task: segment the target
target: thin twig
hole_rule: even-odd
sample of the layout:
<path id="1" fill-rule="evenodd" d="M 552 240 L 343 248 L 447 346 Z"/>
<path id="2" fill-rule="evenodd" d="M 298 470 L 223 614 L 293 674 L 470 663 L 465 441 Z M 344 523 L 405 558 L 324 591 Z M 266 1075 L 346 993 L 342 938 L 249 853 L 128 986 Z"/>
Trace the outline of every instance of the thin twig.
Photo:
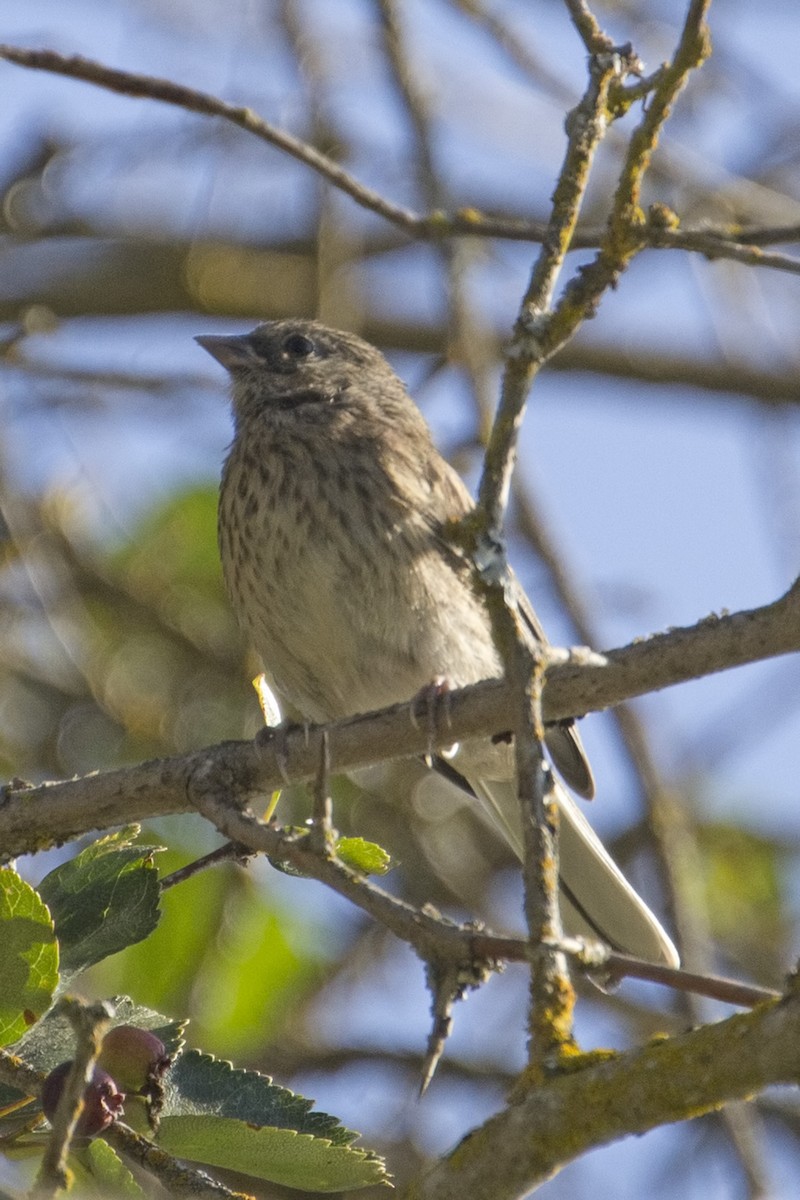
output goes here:
<path id="1" fill-rule="evenodd" d="M 159 887 L 162 892 L 180 884 L 204 870 L 224 862 L 232 861 L 243 866 L 252 855 L 247 849 L 230 842 L 223 845 L 163 877 L 159 881 Z"/>
<path id="2" fill-rule="evenodd" d="M 416 232 L 422 223 L 418 215 L 389 201 L 382 195 L 362 184 L 333 160 L 302 140 L 259 117 L 252 109 L 226 102 L 214 96 L 166 79 L 115 69 L 81 56 L 64 56 L 54 51 L 26 49 L 0 44 L 0 57 L 21 66 L 50 72 L 81 80 L 127 96 L 155 100 L 206 116 L 219 117 L 281 150 L 309 167 L 364 207 L 410 232 Z"/>
<path id="3" fill-rule="evenodd" d="M 437 210 L 420 214 L 395 203 L 359 181 L 336 162 L 301 139 L 269 123 L 244 106 L 233 105 L 211 95 L 165 79 L 115 69 L 79 56 L 66 56 L 53 51 L 0 45 L 0 57 L 19 66 L 51 72 L 136 98 L 148 98 L 201 114 L 226 120 L 297 159 L 346 194 L 360 206 L 375 213 L 413 237 L 435 241 L 454 237 L 487 238 L 540 242 L 548 229 L 546 222 L 495 216 L 468 204 L 452 212 Z M 800 241 L 799 226 L 680 230 L 665 231 L 643 225 L 638 232 L 642 244 L 701 253 L 710 258 L 724 258 L 791 273 L 800 271 L 798 260 L 787 255 L 759 253 L 758 246 Z M 576 230 L 570 249 L 596 248 L 602 238 L 601 229 Z"/>
<path id="4" fill-rule="evenodd" d="M 613 40 L 603 32 L 596 19 L 584 0 L 564 0 L 570 16 L 589 54 L 594 55 L 611 52 L 614 48 Z"/>
<path id="5" fill-rule="evenodd" d="M 589 943 L 577 938 L 563 937 L 556 947 L 569 956 L 583 969 L 590 973 L 607 969 L 616 977 L 629 977 L 666 986 L 682 992 L 693 993 L 736 1006 L 750 1008 L 762 1003 L 779 999 L 781 994 L 776 990 L 709 973 L 697 973 L 653 963 L 611 950 L 598 943 Z M 488 931 L 472 933 L 471 941 L 474 955 L 489 960 L 513 962 L 530 961 L 535 951 L 527 941 L 518 938 L 497 936 Z"/>
<path id="6" fill-rule="evenodd" d="M 539 954 L 539 947 L 528 939 L 502 938 L 468 924 L 460 926 L 444 918 L 428 907 L 422 910 L 394 896 L 333 857 L 315 852 L 307 835 L 262 824 L 256 818 L 231 804 L 227 797 L 229 775 L 225 769 L 218 776 L 210 770 L 194 783 L 193 792 L 196 808 L 226 836 L 274 859 L 291 863 L 296 870 L 331 887 L 414 948 L 423 961 L 450 964 L 470 980 L 477 971 L 489 970 L 500 961 L 532 962 Z M 777 998 L 777 993 L 748 984 L 664 967 L 609 950 L 598 943 L 586 943 L 578 939 L 543 937 L 542 943 L 550 954 L 567 954 L 588 973 L 611 968 L 616 976 L 630 976 L 748 1006 Z"/>
<path id="7" fill-rule="evenodd" d="M 719 259 L 729 260 L 752 267 L 767 267 L 791 274 L 800 274 L 800 259 L 783 254 L 765 251 L 744 231 L 736 237 L 714 229 L 695 230 L 676 228 L 659 229 L 656 225 L 648 221 L 647 244 L 650 248 L 682 250 L 700 254 L 712 262 Z"/>
<path id="8" fill-rule="evenodd" d="M 72 1067 L 65 1079 L 62 1094 L 52 1121 L 52 1128 L 42 1159 L 33 1192 L 34 1200 L 50 1200 L 68 1186 L 67 1159 L 84 1105 L 84 1094 L 90 1082 L 103 1035 L 114 1015 L 112 1008 L 104 1002 L 87 1004 L 74 997 L 65 997 L 59 1002 L 58 1009 L 69 1021 L 75 1033 L 76 1041 Z"/>
<path id="9" fill-rule="evenodd" d="M 542 685 L 545 658 L 523 627 L 505 552 L 503 532 L 518 435 L 530 386 L 543 361 L 535 341 L 536 324 L 546 321 L 556 287 L 575 230 L 594 155 L 608 125 L 608 94 L 612 81 L 622 77 L 634 61 L 606 51 L 590 58 L 588 87 L 567 121 L 567 142 L 546 233 L 524 297 L 504 373 L 501 398 L 487 447 L 476 512 L 462 527 L 461 534 L 471 554 L 490 615 L 494 640 L 518 707 L 512 726 L 515 737 L 516 775 L 523 814 L 525 906 L 529 937 L 540 948 L 531 972 L 529 1026 L 529 1058 L 531 1066 L 541 1068 L 572 1040 L 571 1022 L 574 999 L 563 954 L 551 947 L 561 934 L 558 898 L 558 858 L 556 809 L 548 790 L 543 748 Z"/>
<path id="10" fill-rule="evenodd" d="M 618 56 L 609 54 L 593 59 L 590 64 L 590 80 L 584 95 L 567 120 L 568 140 L 554 196 L 551 217 L 522 303 L 504 373 L 500 403 L 486 452 L 478 497 L 478 519 L 482 536 L 497 540 L 502 528 L 515 458 L 516 442 L 527 396 L 536 373 L 555 348 L 547 349 L 538 336 L 539 328 L 546 323 L 556 284 L 575 230 L 594 155 L 607 126 L 607 97 L 612 81 L 622 76 L 624 66 Z M 587 305 L 576 317 L 569 336 L 590 310 Z"/>

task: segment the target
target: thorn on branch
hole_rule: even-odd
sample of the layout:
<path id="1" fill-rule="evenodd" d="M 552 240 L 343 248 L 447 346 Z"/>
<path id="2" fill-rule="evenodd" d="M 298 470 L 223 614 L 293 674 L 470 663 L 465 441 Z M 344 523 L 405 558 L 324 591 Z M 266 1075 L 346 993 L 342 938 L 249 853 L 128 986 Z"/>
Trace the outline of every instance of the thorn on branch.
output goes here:
<path id="1" fill-rule="evenodd" d="M 466 991 L 480 987 L 498 967 L 496 963 L 476 959 L 464 965 L 438 959 L 425 962 L 426 983 L 432 995 L 431 1011 L 433 1019 L 432 1027 L 428 1039 L 419 1088 L 419 1099 L 423 1097 L 432 1080 L 452 1029 L 454 1005 L 464 998 Z"/>

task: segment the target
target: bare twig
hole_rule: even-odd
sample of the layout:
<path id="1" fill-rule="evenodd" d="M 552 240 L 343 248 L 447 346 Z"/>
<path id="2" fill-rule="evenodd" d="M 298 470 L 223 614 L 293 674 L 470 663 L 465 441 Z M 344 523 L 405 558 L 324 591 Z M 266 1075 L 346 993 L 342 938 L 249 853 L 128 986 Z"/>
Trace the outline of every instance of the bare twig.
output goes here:
<path id="1" fill-rule="evenodd" d="M 0 56 L 10 62 L 84 81 L 125 95 L 147 98 L 174 105 L 198 114 L 222 118 L 297 159 L 367 209 L 414 237 L 436 240 L 452 237 L 477 237 L 541 242 L 548 228 L 545 222 L 492 216 L 468 205 L 453 212 L 435 210 L 423 215 L 395 203 L 360 182 L 336 162 L 301 139 L 269 123 L 249 109 L 165 79 L 114 69 L 80 56 L 66 56 L 53 51 L 0 45 Z M 799 261 L 784 254 L 758 254 L 758 246 L 799 240 L 798 226 L 744 228 L 664 231 L 656 225 L 641 224 L 637 234 L 642 244 L 697 252 L 713 258 L 725 258 L 794 273 L 800 270 Z M 575 235 L 570 249 L 596 247 L 602 236 L 601 231 L 588 229 Z"/>
<path id="2" fill-rule="evenodd" d="M 574 233 L 593 158 L 607 124 L 607 99 L 612 80 L 622 77 L 625 67 L 618 55 L 609 54 L 593 58 L 590 63 L 590 81 L 584 96 L 567 121 L 568 141 L 553 201 L 553 207 L 547 230 L 522 303 L 506 365 L 499 408 L 487 449 L 478 497 L 479 526 L 482 536 L 496 539 L 500 537 L 515 458 L 516 441 L 527 396 L 536 373 L 556 347 L 547 348 L 539 339 L 539 329 L 546 321 L 557 281 Z M 590 310 L 588 305 L 574 318 L 567 340 Z"/>
<path id="3" fill-rule="evenodd" d="M 158 881 L 161 891 L 167 890 L 184 882 L 195 875 L 219 863 L 232 861 L 243 866 L 252 855 L 243 847 L 231 843 L 227 843 L 163 877 Z"/>
<path id="4" fill-rule="evenodd" d="M 564 0 L 570 16 L 589 54 L 594 55 L 606 53 L 613 51 L 614 47 L 613 41 L 602 30 L 593 14 L 584 0 Z"/>
<path id="5" fill-rule="evenodd" d="M 74 997 L 64 997 L 59 1003 L 59 1011 L 68 1018 L 75 1032 L 76 1042 L 72 1066 L 65 1080 L 62 1094 L 52 1121 L 52 1130 L 43 1155 L 33 1193 L 36 1200 L 49 1200 L 67 1187 L 67 1158 L 84 1105 L 84 1094 L 90 1082 L 103 1035 L 114 1015 L 110 1006 L 103 1002 L 87 1004 Z"/>
<path id="6" fill-rule="evenodd" d="M 548 950 L 545 939 L 554 922 L 560 933 L 557 899 L 557 846 L 544 797 L 541 741 L 543 730 L 537 692 L 535 655 L 518 629 L 512 587 L 503 545 L 503 527 L 516 452 L 516 444 L 528 392 L 539 369 L 594 310 L 603 291 L 610 288 L 638 246 L 630 234 L 638 212 L 638 193 L 657 134 L 666 116 L 665 97 L 675 95 L 695 61 L 684 50 L 688 24 L 676 56 L 680 69 L 664 69 L 653 79 L 654 95 L 662 100 L 654 122 L 646 113 L 631 141 L 591 285 L 578 277 L 568 287 L 560 304 L 553 310 L 555 290 L 573 238 L 595 153 L 611 119 L 622 111 L 619 102 L 620 86 L 629 75 L 641 73 L 641 65 L 630 47 L 614 48 L 583 0 L 567 0 L 570 13 L 590 52 L 588 85 L 583 98 L 567 119 L 567 145 L 554 196 L 548 227 L 520 309 L 504 373 L 500 403 L 487 448 L 476 513 L 465 522 L 460 535 L 474 559 L 491 618 L 494 638 L 508 679 L 518 698 L 518 711 L 513 726 L 521 801 L 527 798 L 534 821 L 526 820 L 526 911 L 532 940 L 540 939 L 542 961 L 532 973 L 531 1062 L 541 1065 L 554 1048 L 569 1041 L 572 998 L 561 955 Z M 611 86 L 617 86 L 613 104 Z"/>
<path id="7" fill-rule="evenodd" d="M 598 943 L 585 942 L 581 939 L 564 937 L 555 947 L 568 955 L 582 968 L 589 972 L 606 969 L 613 972 L 614 976 L 635 978 L 669 987 L 681 992 L 692 993 L 740 1007 L 751 1007 L 781 997 L 776 990 L 712 974 L 694 972 L 642 960 L 607 948 Z M 489 960 L 514 962 L 529 961 L 535 952 L 530 943 L 521 939 L 497 936 L 488 931 L 479 931 L 471 934 L 471 943 L 475 956 Z"/>
<path id="8" fill-rule="evenodd" d="M 458 925 L 446 919 L 429 907 L 421 910 L 396 897 L 331 856 L 316 852 L 307 834 L 283 830 L 260 823 L 253 816 L 232 806 L 227 797 L 229 773 L 210 769 L 194 782 L 195 805 L 224 835 L 275 860 L 289 862 L 299 872 L 326 884 L 412 946 L 424 962 L 435 964 L 438 971 L 453 970 L 463 986 L 473 986 L 477 978 L 500 961 L 537 962 L 541 957 L 541 945 L 552 955 L 568 954 L 580 968 L 590 972 L 612 968 L 616 977 L 630 976 L 748 1006 L 778 997 L 774 991 L 713 976 L 703 976 L 649 963 L 579 939 L 542 937 L 539 945 L 528 939 L 501 938 L 468 924 Z"/>
<path id="9" fill-rule="evenodd" d="M 313 804 L 312 825 L 309 835 L 312 847 L 319 854 L 331 854 L 333 845 L 332 802 L 330 790 L 330 744 L 328 732 L 324 730 L 320 742 L 320 753 L 319 764 L 313 790 Z"/>
<path id="10" fill-rule="evenodd" d="M 543 320 L 537 297 L 537 271 L 532 279 L 523 314 L 518 323 L 518 336 L 514 346 L 520 361 L 516 374 L 529 380 L 537 368 L 570 340 L 581 323 L 594 312 L 604 292 L 616 285 L 620 275 L 647 243 L 647 222 L 640 207 L 642 185 L 663 125 L 678 95 L 685 85 L 691 71 L 700 66 L 710 51 L 705 15 L 710 0 L 691 0 L 673 61 L 660 70 L 657 82 L 640 122 L 632 133 L 613 199 L 607 229 L 596 257 L 569 281 L 549 320 Z M 670 225 L 660 210 L 655 223 L 659 228 Z M 631 59 L 627 69 L 635 69 L 635 60 Z"/>
<path id="11" fill-rule="evenodd" d="M 221 118 L 281 150 L 311 168 L 362 206 L 409 231 L 415 231 L 420 224 L 420 217 L 404 208 L 393 204 L 378 193 L 362 184 L 330 158 L 300 139 L 266 121 L 249 108 L 228 103 L 212 95 L 176 83 L 170 80 L 114 69 L 80 56 L 64 56 L 54 51 L 26 49 L 0 44 L 0 57 L 21 66 L 42 70 L 81 80 L 127 96 L 152 99 L 203 115 Z"/>
<path id="12" fill-rule="evenodd" d="M 766 252 L 744 232 L 736 237 L 714 229 L 698 230 L 676 228 L 659 228 L 657 223 L 648 220 L 647 244 L 653 248 L 682 250 L 701 254 L 710 261 L 725 259 L 753 267 L 767 267 L 791 274 L 800 274 L 800 259 L 775 252 Z"/>

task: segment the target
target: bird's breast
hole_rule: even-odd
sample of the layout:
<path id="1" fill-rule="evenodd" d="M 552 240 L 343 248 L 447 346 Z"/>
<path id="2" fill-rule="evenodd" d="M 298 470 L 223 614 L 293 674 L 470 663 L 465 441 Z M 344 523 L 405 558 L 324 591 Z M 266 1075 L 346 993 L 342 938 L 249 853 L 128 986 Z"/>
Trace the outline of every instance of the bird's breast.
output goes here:
<path id="1" fill-rule="evenodd" d="M 484 610 L 472 592 L 467 573 L 455 571 L 424 515 L 388 489 L 373 461 L 342 463 L 333 455 L 320 463 L 298 452 L 260 454 L 234 446 L 223 473 L 219 513 L 219 539 L 225 582 L 240 623 L 256 649 L 283 699 L 311 720 L 326 720 L 378 708 L 407 699 L 436 677 L 444 676 L 459 684 L 497 674 L 497 662 Z"/>

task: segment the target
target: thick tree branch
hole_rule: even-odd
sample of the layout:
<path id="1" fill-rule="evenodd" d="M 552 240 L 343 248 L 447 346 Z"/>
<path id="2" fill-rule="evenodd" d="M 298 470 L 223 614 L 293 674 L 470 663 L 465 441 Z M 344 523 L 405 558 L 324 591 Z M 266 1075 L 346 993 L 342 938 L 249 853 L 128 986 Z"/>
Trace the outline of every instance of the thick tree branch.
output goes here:
<path id="1" fill-rule="evenodd" d="M 242 801 L 271 792 L 286 781 L 281 765 L 293 782 L 314 778 L 320 761 L 321 728 L 289 730 L 279 749 L 266 735 L 255 742 L 229 742 L 189 755 L 173 757 L 72 780 L 32 787 L 12 783 L 6 788 L 0 807 L 0 853 L 5 859 L 65 842 L 90 831 L 167 814 L 193 811 L 190 788 L 194 776 L 211 765 L 228 774 L 230 791 Z M 545 720 L 601 710 L 624 700 L 733 667 L 800 650 L 800 580 L 784 597 L 762 608 L 706 619 L 695 626 L 671 630 L 601 656 L 578 651 L 566 664 L 549 667 L 544 695 Z M 413 724 L 406 703 L 377 713 L 354 717 L 329 726 L 332 769 L 339 772 L 390 758 L 427 752 L 430 728 L 423 712 Z M 441 730 L 440 745 L 512 727 L 516 708 L 503 681 L 494 679 L 453 693 L 447 725 Z"/>

